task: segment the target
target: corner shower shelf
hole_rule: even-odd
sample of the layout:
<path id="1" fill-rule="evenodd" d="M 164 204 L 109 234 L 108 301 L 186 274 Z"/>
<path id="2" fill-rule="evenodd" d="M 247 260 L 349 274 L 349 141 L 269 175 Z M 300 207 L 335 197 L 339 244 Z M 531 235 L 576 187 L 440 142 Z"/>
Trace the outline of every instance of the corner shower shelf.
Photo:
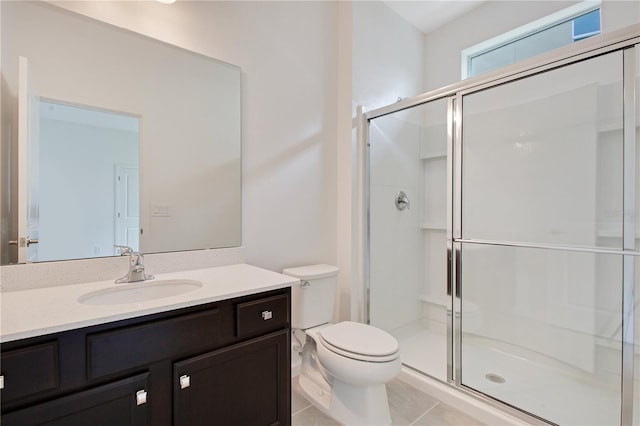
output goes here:
<path id="1" fill-rule="evenodd" d="M 447 152 L 446 151 L 444 152 L 437 152 L 427 153 L 423 155 L 421 155 L 421 159 L 424 160 L 436 159 L 440 158 L 444 158 L 447 156 Z"/>
<path id="2" fill-rule="evenodd" d="M 624 129 L 623 124 L 620 120 L 619 122 L 612 122 L 602 123 L 597 126 L 597 129 L 598 133 L 603 133 L 607 132 L 620 131 Z M 640 125 L 636 125 L 636 130 L 640 129 Z"/>
<path id="3" fill-rule="evenodd" d="M 622 230 L 618 229 L 608 229 L 604 228 L 602 229 L 598 229 L 596 232 L 596 236 L 602 238 L 622 238 Z"/>
<path id="4" fill-rule="evenodd" d="M 443 225 L 428 223 L 421 223 L 420 226 L 421 229 L 426 230 L 433 230 L 446 231 L 446 227 L 447 226 Z"/>
<path id="5" fill-rule="evenodd" d="M 620 122 L 614 122 L 602 123 L 598 125 L 597 129 L 598 133 L 601 133 L 613 131 L 618 131 L 623 129 L 623 124 L 620 120 Z"/>
<path id="6" fill-rule="evenodd" d="M 425 302 L 445 307 L 449 305 L 450 302 L 448 301 L 446 297 L 442 298 L 442 297 L 428 295 L 426 294 L 421 294 L 419 299 L 423 302 Z"/>

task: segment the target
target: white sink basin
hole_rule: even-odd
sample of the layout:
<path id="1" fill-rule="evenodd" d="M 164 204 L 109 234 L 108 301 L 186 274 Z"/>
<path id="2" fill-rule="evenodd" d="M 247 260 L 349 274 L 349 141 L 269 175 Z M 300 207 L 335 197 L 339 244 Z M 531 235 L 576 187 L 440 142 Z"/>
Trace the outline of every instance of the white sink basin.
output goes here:
<path id="1" fill-rule="evenodd" d="M 202 282 L 191 280 L 160 280 L 158 281 L 151 281 L 123 284 L 116 287 L 92 292 L 85 294 L 78 298 L 79 303 L 91 305 L 107 305 L 133 303 L 138 303 L 156 299 L 174 296 L 190 292 L 198 289 L 202 287 Z"/>

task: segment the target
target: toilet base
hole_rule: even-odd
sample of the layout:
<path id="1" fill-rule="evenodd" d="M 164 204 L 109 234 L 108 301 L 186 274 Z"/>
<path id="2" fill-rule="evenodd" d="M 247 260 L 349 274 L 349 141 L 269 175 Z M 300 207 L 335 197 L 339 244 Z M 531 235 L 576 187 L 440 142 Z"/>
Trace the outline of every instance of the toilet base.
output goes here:
<path id="1" fill-rule="evenodd" d="M 335 380 L 329 392 L 304 375 L 299 375 L 299 382 L 306 397 L 319 409 L 327 415 L 347 426 L 372 425 L 391 425 L 391 420 L 388 403 L 386 388 L 384 384 L 366 387 L 357 387 Z"/>

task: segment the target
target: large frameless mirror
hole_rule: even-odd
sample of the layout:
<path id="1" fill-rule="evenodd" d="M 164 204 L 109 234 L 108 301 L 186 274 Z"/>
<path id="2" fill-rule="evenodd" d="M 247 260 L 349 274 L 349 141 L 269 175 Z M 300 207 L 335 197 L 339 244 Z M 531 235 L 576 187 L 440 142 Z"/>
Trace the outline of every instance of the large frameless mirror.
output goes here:
<path id="1" fill-rule="evenodd" d="M 119 254 L 114 245 L 127 245 L 146 253 L 240 246 L 241 242 L 241 176 L 240 71 L 238 67 L 94 20 L 46 3 L 32 2 L 1 2 L 2 101 L 2 206 L 2 264 L 110 256 Z M 19 260 L 17 243 L 25 236 L 38 244 L 28 245 L 26 258 Z M 25 235 L 19 235 L 22 219 L 28 224 Z M 18 196 L 26 178 L 25 196 Z M 28 148 L 21 148 L 25 134 Z M 21 210 L 18 205 L 27 202 L 27 207 Z M 20 70 L 19 62 L 25 62 L 25 69 Z"/>

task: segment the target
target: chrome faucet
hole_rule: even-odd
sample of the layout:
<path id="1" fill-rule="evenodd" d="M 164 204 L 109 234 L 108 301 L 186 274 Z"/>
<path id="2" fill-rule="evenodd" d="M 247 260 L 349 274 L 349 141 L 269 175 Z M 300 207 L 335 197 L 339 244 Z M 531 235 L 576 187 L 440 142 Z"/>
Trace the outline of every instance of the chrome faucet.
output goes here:
<path id="1" fill-rule="evenodd" d="M 134 252 L 129 246 L 120 246 L 116 245 L 115 247 L 120 248 L 120 256 L 129 255 L 130 267 L 128 273 L 115 281 L 116 284 L 137 282 L 154 279 L 154 276 L 145 274 L 144 267 L 144 259 L 142 254 L 138 252 Z"/>

